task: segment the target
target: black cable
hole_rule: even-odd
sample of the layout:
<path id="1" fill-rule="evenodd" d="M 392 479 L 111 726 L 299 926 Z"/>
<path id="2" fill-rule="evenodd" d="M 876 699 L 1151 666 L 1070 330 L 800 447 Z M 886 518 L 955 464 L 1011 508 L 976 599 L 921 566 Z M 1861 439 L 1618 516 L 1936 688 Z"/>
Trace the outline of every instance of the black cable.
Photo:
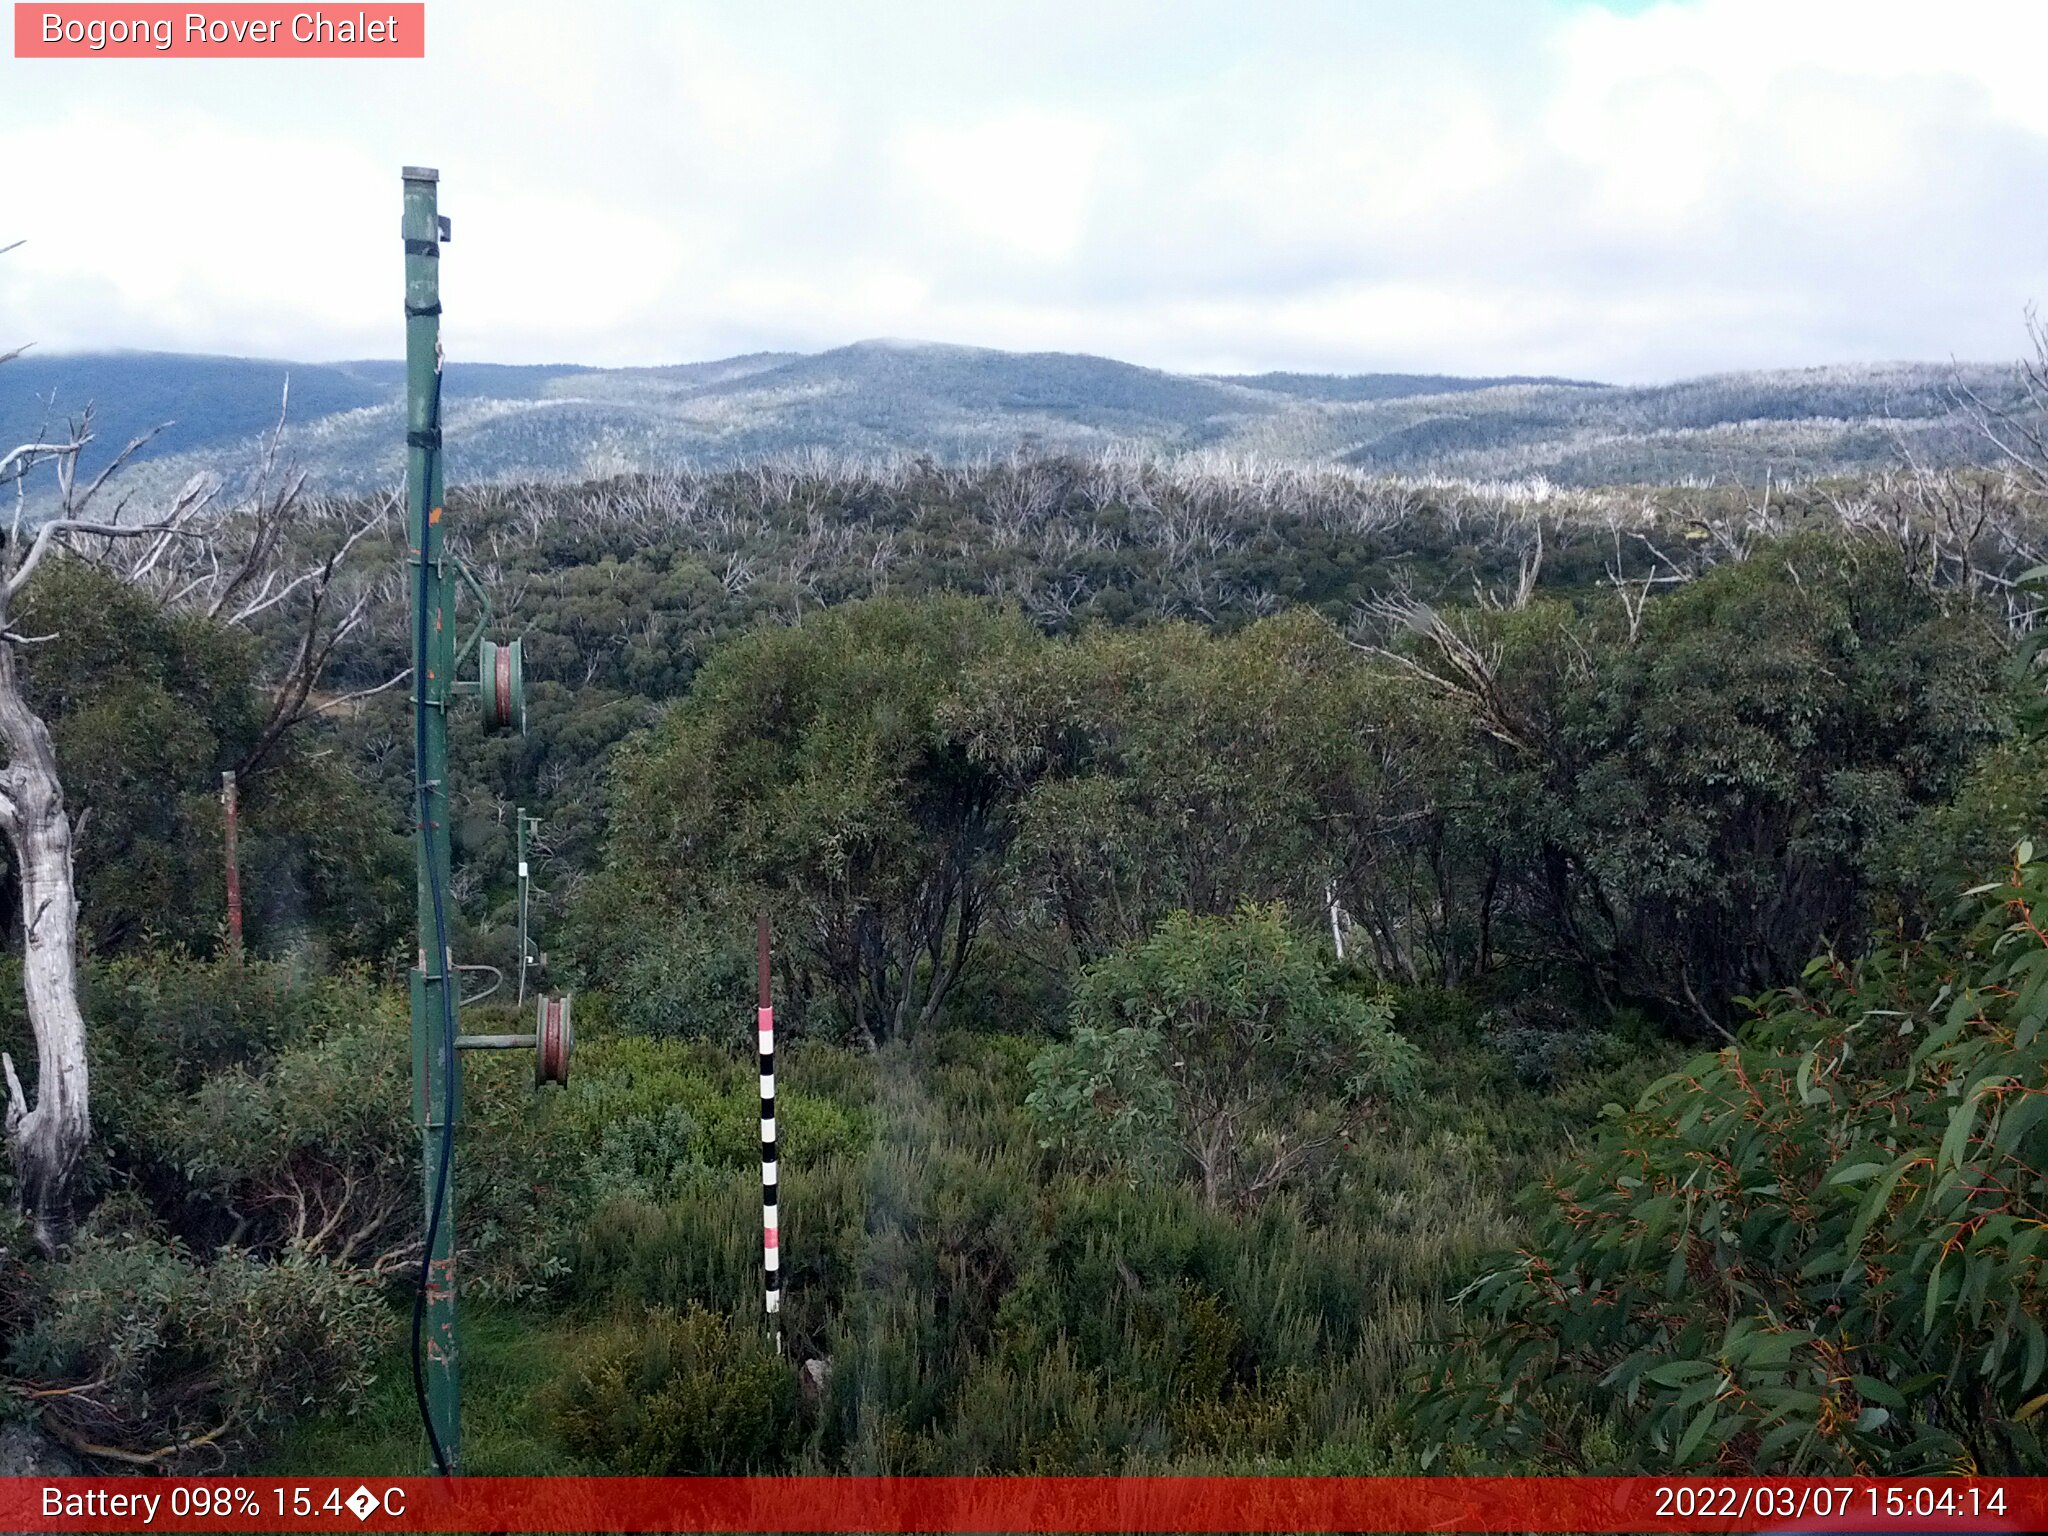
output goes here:
<path id="1" fill-rule="evenodd" d="M 421 481 L 419 572 L 416 591 L 415 698 L 415 768 L 418 804 L 418 827 L 430 887 L 435 946 L 433 953 L 438 968 L 444 1051 L 444 1101 L 438 1163 L 412 1317 L 411 1364 L 417 1406 L 439 1476 L 454 1475 L 428 1403 L 424 1372 L 423 1329 L 434 1252 L 444 1209 L 451 1166 L 455 1102 L 456 1029 L 453 992 L 447 964 L 449 941 L 439 865 L 434 848 L 425 740 L 429 706 L 426 687 L 430 577 L 428 566 L 435 462 L 439 449 L 441 374 L 438 358 L 430 406 L 432 442 L 426 448 Z"/>

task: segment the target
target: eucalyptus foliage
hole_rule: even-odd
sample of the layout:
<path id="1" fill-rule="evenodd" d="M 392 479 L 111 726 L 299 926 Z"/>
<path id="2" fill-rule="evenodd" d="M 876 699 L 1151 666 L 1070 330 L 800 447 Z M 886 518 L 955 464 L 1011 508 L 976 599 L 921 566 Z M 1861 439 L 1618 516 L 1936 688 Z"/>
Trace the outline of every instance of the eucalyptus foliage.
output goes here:
<path id="1" fill-rule="evenodd" d="M 1823 955 L 1795 986 L 1760 997 L 1739 1042 L 1654 1082 L 1631 1110 L 1611 1105 L 1598 1138 L 1532 1197 L 1527 1246 L 1498 1260 L 1463 1293 L 1466 1335 L 1432 1375 L 1418 1422 L 1434 1440 L 1500 1463 L 1568 1457 L 1579 1418 L 1618 1414 L 1632 1427 L 1615 1454 L 1630 1467 L 1738 1470 L 2042 1471 L 2041 1411 L 2048 1406 L 2048 1284 L 2048 930 L 2048 866 L 2023 842 L 2005 881 L 1976 888 L 1955 922 L 1921 942 L 1882 944 L 1856 965 Z"/>
<path id="2" fill-rule="evenodd" d="M 75 853 L 83 932 L 98 953 L 167 944 L 205 951 L 224 937 L 226 918 L 221 773 L 245 767 L 268 715 L 260 650 L 252 637 L 193 616 L 167 613 L 147 596 L 83 562 L 63 561 L 38 574 L 20 620 L 29 632 L 54 632 L 28 654 L 24 670 L 28 698 L 48 725 L 76 821 Z M 307 947 L 323 958 L 385 960 L 402 936 L 410 889 L 407 843 L 358 775 L 305 733 L 290 734 L 251 771 L 240 772 L 240 855 L 250 948 L 268 952 Z M 12 862 L 0 868 L 0 910 L 12 909 Z M 14 935 L 19 918 L 7 917 L 0 926 Z"/>
<path id="3" fill-rule="evenodd" d="M 628 755 L 620 775 L 615 911 L 649 917 L 676 906 L 744 935 L 763 906 L 776 916 L 786 993 L 799 1022 L 817 996 L 836 1004 L 853 1037 L 870 1043 L 932 1022 L 961 974 L 989 909 L 1010 827 L 1010 789 L 972 756 L 944 713 L 966 669 L 1032 637 L 1022 620 L 985 605 L 945 598 L 915 605 L 882 600 L 832 610 L 798 628 L 761 630 L 721 652 L 662 726 Z"/>
<path id="4" fill-rule="evenodd" d="M 1383 999 L 1346 992 L 1331 983 L 1314 948 L 1290 928 L 1281 909 L 1248 907 L 1228 919 L 1174 913 L 1149 939 L 1116 952 L 1082 974 L 1071 1013 L 1072 1035 L 1034 1060 L 1028 1104 L 1045 1127 L 1045 1141 L 1133 1171 L 1181 1162 L 1195 1171 L 1207 1202 L 1251 1201 L 1276 1190 L 1359 1126 L 1378 1100 L 1413 1087 L 1418 1053 L 1391 1028 L 1391 1010 Z"/>

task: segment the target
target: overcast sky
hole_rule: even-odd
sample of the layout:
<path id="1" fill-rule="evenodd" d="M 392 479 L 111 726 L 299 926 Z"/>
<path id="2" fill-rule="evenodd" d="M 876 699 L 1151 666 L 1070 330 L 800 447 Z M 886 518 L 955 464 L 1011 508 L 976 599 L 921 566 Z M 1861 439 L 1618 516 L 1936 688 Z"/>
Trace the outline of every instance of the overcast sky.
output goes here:
<path id="1" fill-rule="evenodd" d="M 2048 5 L 2035 0 L 1705 0 L 1655 5 L 1524 0 L 936 0 L 545 0 L 429 0 L 425 62 L 0 61 L 0 164 L 10 171 L 0 256 L 0 344 L 181 349 L 317 360 L 400 352 L 399 166 L 437 164 L 456 237 L 443 263 L 450 357 L 513 362 L 660 363 L 883 336 L 1104 354 L 1181 370 L 1530 372 L 1644 381 L 1726 369 L 1891 359 L 2001 359 L 2021 351 L 2025 306 L 2048 295 Z"/>

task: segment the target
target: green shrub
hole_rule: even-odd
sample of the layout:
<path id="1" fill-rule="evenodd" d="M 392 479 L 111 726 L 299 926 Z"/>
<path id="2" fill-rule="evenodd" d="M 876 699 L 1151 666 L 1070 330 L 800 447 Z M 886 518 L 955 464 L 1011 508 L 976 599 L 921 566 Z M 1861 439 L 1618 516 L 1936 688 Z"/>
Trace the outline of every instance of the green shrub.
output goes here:
<path id="1" fill-rule="evenodd" d="M 2042 809 L 2048 805 L 2048 757 L 2036 740 L 1997 744 L 1975 760 L 1953 798 L 1900 822 L 1873 859 L 1881 892 L 1880 916 L 1904 922 L 1910 932 L 1923 932 L 1947 917 L 1959 894 L 1986 869 L 1995 867 L 2021 838 L 2039 826 Z"/>
<path id="2" fill-rule="evenodd" d="M 1999 682 L 2006 636 L 1986 611 L 1916 578 L 1896 544 L 1817 532 L 1788 537 L 1744 560 L 1723 562 L 1648 606 L 1634 640 L 1623 643 L 1610 606 L 1606 624 L 1559 634 L 1518 664 L 1511 658 L 1494 686 L 1513 696 L 1541 739 L 1542 772 L 1507 778 L 1478 812 L 1482 839 L 1506 861 L 1505 883 L 1522 894 L 1505 913 L 1499 942 L 1530 960 L 1557 955 L 1603 993 L 1652 1007 L 1696 1039 L 1739 1012 L 1735 999 L 1780 984 L 1826 943 L 1850 943 L 1868 924 L 1871 863 L 1899 823 L 1952 797 L 1973 758 L 2011 732 L 2013 697 Z"/>
<path id="3" fill-rule="evenodd" d="M 633 1316 L 601 1335 L 555 1391 L 552 1409 L 565 1444 L 578 1456 L 618 1474 L 649 1476 L 761 1474 L 786 1469 L 798 1446 L 798 1395 L 794 1370 L 757 1327 L 740 1324 L 723 1315 L 694 1307 L 681 1314 L 659 1311 Z"/>
<path id="4" fill-rule="evenodd" d="M 1072 971 L 1067 963 L 1071 957 L 1062 949 L 1056 950 L 1051 963 L 1026 948 L 1034 936 L 1006 932 L 1002 943 L 978 940 L 959 981 L 947 1000 L 944 1021 L 949 1030 L 965 1032 L 1020 1032 L 1045 1030 L 1055 1026 L 1067 1007 Z"/>
<path id="5" fill-rule="evenodd" d="M 1079 1363 L 1063 1340 L 1043 1356 L 1023 1364 L 1006 1357 L 986 1362 L 963 1382 L 944 1421 L 916 1440 L 897 1439 L 895 1465 L 906 1471 L 991 1474 L 1070 1475 L 1137 1473 L 1166 1466 L 1173 1447 L 1172 1428 L 1142 1395 Z M 877 1464 L 856 1459 L 857 1467 Z"/>
<path id="6" fill-rule="evenodd" d="M 623 1031 L 655 1038 L 709 1041 L 726 1047 L 752 1042 L 756 981 L 752 927 L 739 921 L 719 925 L 700 915 L 665 907 L 634 924 L 636 943 L 615 946 L 617 969 L 598 978 L 613 999 L 616 1025 Z"/>
<path id="7" fill-rule="evenodd" d="M 1048 1160 L 1022 1104 L 1037 1039 L 945 1032 L 868 1054 L 802 1045 L 786 1073 L 836 1104 L 853 1104 L 874 1129 L 862 1146 L 816 1159 L 786 1144 L 783 1169 L 784 1330 L 789 1360 L 824 1357 L 832 1366 L 805 1464 L 848 1472 L 1075 1471 L 1164 1467 L 1203 1457 L 1223 1468 L 1263 1466 L 1334 1434 L 1351 1434 L 1397 1392 L 1441 1314 L 1438 1295 L 1506 1236 L 1489 1122 L 1535 1102 L 1533 1095 L 1476 1100 L 1462 1133 L 1419 1114 L 1332 1155 L 1313 1194 L 1285 1191 L 1247 1211 L 1208 1205 L 1194 1187 L 1170 1180 L 1142 1188 Z M 762 1287 L 758 1193 L 753 1167 L 692 1163 L 670 1199 L 617 1195 L 597 1206 L 580 1231 L 574 1269 L 582 1305 L 750 1313 Z M 683 1061 L 750 1087 L 741 1063 L 718 1064 L 675 1042 L 635 1042 L 633 1061 Z"/>
<path id="8" fill-rule="evenodd" d="M 1396 1017 L 1401 1020 L 1402 1034 L 1431 1056 L 1447 1053 L 1481 1040 L 1484 1008 L 1471 991 L 1424 983 L 1388 987 L 1384 989 Z M 1346 965 L 1339 978 L 1353 990 L 1378 991 L 1382 986 L 1368 970 L 1354 963 Z"/>
<path id="9" fill-rule="evenodd" d="M 1823 956 L 1798 986 L 1763 997 L 1738 1043 L 1658 1080 L 1532 1201 L 1533 1234 L 1522 1252 L 1496 1260 L 1465 1293 L 1465 1337 L 1433 1373 L 1418 1422 L 1439 1443 L 1468 1442 L 1491 1460 L 1521 1463 L 1577 1454 L 1560 1427 L 1622 1414 L 1634 1431 L 1614 1443 L 1619 1464 L 1652 1468 L 2041 1471 L 2047 1465 L 2037 1417 L 2048 1404 L 2048 1334 L 2043 1327 L 2048 1202 L 2038 1170 L 2048 1165 L 2048 869 L 2024 843 L 2008 880 L 1974 892 L 1976 915 L 1921 942 L 1880 946 L 1854 967 Z"/>
<path id="10" fill-rule="evenodd" d="M 596 1199 L 619 1195 L 657 1203 L 703 1188 L 708 1178 L 740 1170 L 758 1170 L 760 1153 L 758 1076 L 728 1052 L 705 1043 L 623 1036 L 593 1039 L 581 1049 L 561 1107 L 562 1133 L 579 1151 L 583 1181 Z M 834 1088 L 845 1086 L 845 1053 L 804 1041 L 788 1051 L 777 1095 L 778 1133 L 789 1154 L 816 1163 L 858 1150 L 869 1137 L 867 1116 L 861 1108 L 802 1086 L 813 1079 Z M 815 1072 L 803 1066 L 814 1050 L 823 1054 Z"/>
<path id="11" fill-rule="evenodd" d="M 8 1367 L 26 1378 L 78 1389 L 43 1399 L 52 1427 L 71 1440 L 150 1450 L 190 1443 L 230 1446 L 256 1438 L 309 1411 L 353 1411 L 370 1381 L 367 1364 L 384 1348 L 394 1329 L 392 1316 L 360 1273 L 302 1259 L 270 1264 L 236 1251 L 200 1264 L 178 1243 L 148 1236 L 87 1234 L 64 1260 L 38 1267 L 33 1321 L 12 1342 Z"/>
<path id="12" fill-rule="evenodd" d="M 616 761 L 610 846 L 615 873 L 600 891 L 610 922 L 675 924 L 677 912 L 711 936 L 709 969 L 730 976 L 733 936 L 743 949 L 757 911 L 774 914 L 785 1020 L 798 1028 L 812 1022 L 810 1004 L 829 1001 L 850 1038 L 867 1045 L 937 1023 L 994 896 L 1012 827 L 1015 781 L 975 755 L 971 731 L 951 717 L 972 669 L 1042 642 L 1021 614 L 990 603 L 936 596 L 917 603 L 880 598 L 825 607 L 798 626 L 761 626 L 719 650 L 656 728 L 622 749 Z M 690 975 L 697 961 L 678 955 L 661 963 Z"/>
<path id="13" fill-rule="evenodd" d="M 1481 1021 L 1484 1038 L 1491 1048 L 1501 1053 L 1518 1081 L 1539 1088 L 1555 1088 L 1573 1076 L 1615 1065 L 1627 1055 L 1627 1046 L 1603 1030 L 1588 1026 L 1577 1014 L 1554 999 L 1539 994 L 1520 998 L 1486 1012 Z"/>
<path id="14" fill-rule="evenodd" d="M 147 1217 L 200 1259 L 229 1246 L 266 1260 L 286 1256 L 402 1277 L 419 1222 L 419 1135 L 412 1122 L 408 1023 L 403 996 L 354 976 L 307 977 L 278 962 L 201 961 L 178 955 L 137 953 L 87 966 L 85 993 L 95 1135 L 81 1187 L 86 1202 L 130 1193 L 146 1205 Z M 465 1268 L 476 1293 L 507 1297 L 530 1292 L 559 1273 L 567 1225 L 582 1200 L 558 1125 L 556 1094 L 534 1092 L 527 1065 L 472 1053 L 465 1061 L 464 1123 L 473 1129 L 459 1165 Z M 0 1044 L 15 1051 L 25 1031 L 18 987 L 0 993 Z M 524 1021 L 488 1005 L 464 1015 L 464 1027 L 488 1032 Z"/>
<path id="15" fill-rule="evenodd" d="M 594 1301 L 613 1296 L 644 1306 L 684 1309 L 691 1305 L 730 1307 L 762 1288 L 759 1181 L 730 1176 L 704 1182 L 687 1199 L 664 1203 L 616 1195 L 598 1204 L 578 1230 L 574 1271 L 578 1295 Z"/>
<path id="16" fill-rule="evenodd" d="M 1218 1457 L 1229 1463 L 1264 1462 L 1290 1454 L 1298 1447 L 1320 1388 L 1315 1376 L 1296 1372 L 1283 1375 L 1273 1382 L 1237 1387 L 1209 1396 L 1193 1396 L 1174 1403 L 1170 1418 L 1178 1455 Z"/>
<path id="17" fill-rule="evenodd" d="M 392 994 L 358 973 L 311 974 L 288 962 L 195 959 L 175 952 L 144 952 L 88 963 L 83 979 L 82 998 L 93 1043 L 103 1059 L 92 1063 L 98 1071 L 143 1078 L 153 1092 L 174 1085 L 190 1089 L 216 1070 L 261 1061 L 295 1045 L 315 1041 L 376 1016 L 391 1016 L 396 1005 Z M 19 985 L 7 989 L 8 1009 L 19 1009 Z"/>
<path id="18" fill-rule="evenodd" d="M 1363 998 L 1331 983 L 1315 947 L 1289 928 L 1280 909 L 1248 907 L 1229 919 L 1175 913 L 1148 939 L 1115 952 L 1082 974 L 1071 1011 L 1072 1037 L 1034 1060 L 1029 1104 L 1045 1129 L 1046 1142 L 1123 1171 L 1171 1159 L 1194 1171 L 1209 1202 L 1250 1201 L 1279 1189 L 1351 1133 L 1379 1099 L 1402 1097 L 1412 1088 L 1420 1062 L 1416 1050 L 1390 1027 L 1391 1012 L 1384 998 Z"/>
<path id="19" fill-rule="evenodd" d="M 264 655 L 265 642 L 244 630 L 173 610 L 88 560 L 58 560 L 40 569 L 17 616 L 33 633 L 54 632 L 52 643 L 36 646 L 21 671 L 30 703 L 49 727 L 68 805 L 92 807 L 74 836 L 81 934 L 94 953 L 109 955 L 161 944 L 207 952 L 225 948 L 225 888 L 219 786 L 222 769 L 242 768 L 240 847 L 248 938 L 252 954 L 310 947 L 316 953 L 382 962 L 406 925 L 411 889 L 408 852 L 365 774 L 321 745 L 322 725 L 287 733 L 249 770 L 273 702 L 263 681 L 285 657 Z"/>
<path id="20" fill-rule="evenodd" d="M 778 1091 L 832 1102 L 851 1114 L 867 1109 L 874 1100 L 876 1085 L 876 1058 L 873 1053 L 806 1039 L 800 1045 L 777 1052 Z"/>

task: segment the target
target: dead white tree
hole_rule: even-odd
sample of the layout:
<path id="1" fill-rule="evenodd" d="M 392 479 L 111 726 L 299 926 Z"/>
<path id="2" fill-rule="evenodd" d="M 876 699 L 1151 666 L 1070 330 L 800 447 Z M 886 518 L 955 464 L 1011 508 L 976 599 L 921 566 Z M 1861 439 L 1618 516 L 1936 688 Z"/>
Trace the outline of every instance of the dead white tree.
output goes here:
<path id="1" fill-rule="evenodd" d="M 2032 353 L 2015 367 L 2010 398 L 2006 401 L 1988 400 L 1959 378 L 1952 395 L 1969 424 L 1988 442 L 2001 462 L 2036 496 L 2048 496 L 2048 324 L 2030 306 L 2025 320 Z"/>
<path id="2" fill-rule="evenodd" d="M 189 485 L 162 515 L 135 522 L 99 521 L 86 514 L 114 465 L 80 492 L 75 481 L 78 456 L 92 439 L 84 420 L 61 440 L 30 443 L 8 455 L 15 474 L 24 475 L 38 464 L 55 464 L 60 492 L 56 510 L 32 530 L 25 525 L 20 498 L 0 563 L 0 776 L 0 828 L 15 859 L 21 903 L 24 1001 L 38 1056 L 33 1103 L 10 1056 L 0 1053 L 6 1088 L 5 1136 L 16 1181 L 16 1200 L 43 1252 L 56 1252 L 69 1236 L 72 1180 L 91 1136 L 85 1026 L 77 996 L 77 906 L 72 853 L 73 836 L 50 732 L 25 695 L 19 668 L 20 652 L 53 636 L 26 636 L 15 627 L 16 604 L 52 555 L 81 539 L 132 541 L 153 550 L 179 538 L 210 499 L 204 485 Z"/>
<path id="3" fill-rule="evenodd" d="M 0 559 L 0 827 L 16 863 L 21 905 L 24 997 L 37 1057 L 32 1097 L 10 1055 L 0 1053 L 6 1093 L 4 1136 L 16 1183 L 16 1201 L 42 1251 L 54 1254 L 69 1238 L 74 1180 L 91 1135 L 86 1029 L 78 997 L 77 891 L 73 863 L 73 832 L 51 734 L 24 691 L 21 664 L 23 652 L 56 636 L 25 634 L 15 625 L 21 602 L 40 572 L 66 557 L 92 560 L 176 607 L 193 607 L 221 623 L 250 624 L 289 600 L 302 604 L 302 643 L 277 688 L 278 700 L 258 744 L 263 751 L 308 712 L 307 699 L 336 643 L 369 609 L 368 595 L 359 595 L 337 622 L 329 615 L 329 598 L 348 552 L 385 514 L 375 510 L 339 538 L 338 547 L 296 574 L 285 574 L 291 542 L 284 533 L 299 504 L 300 477 L 285 475 L 281 492 L 270 494 L 278 437 L 273 435 L 253 502 L 238 515 L 216 510 L 217 482 L 196 475 L 168 504 L 148 516 L 130 517 L 125 500 L 103 516 L 96 509 L 103 490 L 155 432 L 131 440 L 90 482 L 80 485 L 81 456 L 93 440 L 89 410 L 59 435 L 38 435 L 0 455 L 0 488 L 15 484 L 15 508 Z M 39 468 L 51 471 L 55 497 L 30 504 L 26 481 Z"/>
<path id="4" fill-rule="evenodd" d="M 1474 724 L 1489 736 L 1529 758 L 1540 756 L 1539 731 L 1523 718 L 1501 682 L 1502 648 L 1498 642 L 1477 638 L 1434 606 L 1403 592 L 1380 594 L 1361 605 L 1361 618 L 1391 635 L 1405 628 L 1426 642 L 1422 659 L 1386 645 L 1365 643 L 1358 647 L 1434 692 L 1466 702 L 1472 709 Z"/>
<path id="5" fill-rule="evenodd" d="M 1525 609 L 1533 598 L 1540 576 L 1545 552 L 1542 516 L 1540 512 L 1532 521 L 1515 526 L 1513 533 L 1504 515 L 1497 522 L 1495 541 L 1504 547 L 1517 550 L 1518 575 L 1512 592 L 1489 590 L 1477 574 L 1472 577 L 1477 606 L 1515 611 Z"/>
<path id="6" fill-rule="evenodd" d="M 1639 641 L 1650 597 L 1659 585 L 1685 584 L 1695 578 L 1696 570 L 1679 565 L 1645 535 L 1637 531 L 1631 536 L 1648 550 L 1652 558 L 1649 568 L 1639 577 L 1627 575 L 1619 524 L 1611 526 L 1615 555 L 1604 565 L 1608 583 L 1617 593 L 1626 621 L 1628 643 L 1632 646 Z"/>
<path id="7" fill-rule="evenodd" d="M 304 473 L 279 463 L 289 401 L 288 384 L 277 423 L 265 441 L 256 475 L 245 497 L 181 538 L 147 544 L 85 536 L 73 548 L 174 612 L 188 613 L 227 628 L 268 629 L 286 660 L 267 685 L 269 701 L 262 725 L 234 768 L 243 782 L 255 776 L 283 739 L 297 726 L 318 715 L 345 708 L 406 681 L 409 668 L 371 686 L 325 698 L 316 693 L 340 644 L 370 619 L 389 585 L 389 575 L 366 575 L 350 561 L 359 546 L 387 527 L 399 503 L 395 493 L 365 504 L 307 497 Z"/>

